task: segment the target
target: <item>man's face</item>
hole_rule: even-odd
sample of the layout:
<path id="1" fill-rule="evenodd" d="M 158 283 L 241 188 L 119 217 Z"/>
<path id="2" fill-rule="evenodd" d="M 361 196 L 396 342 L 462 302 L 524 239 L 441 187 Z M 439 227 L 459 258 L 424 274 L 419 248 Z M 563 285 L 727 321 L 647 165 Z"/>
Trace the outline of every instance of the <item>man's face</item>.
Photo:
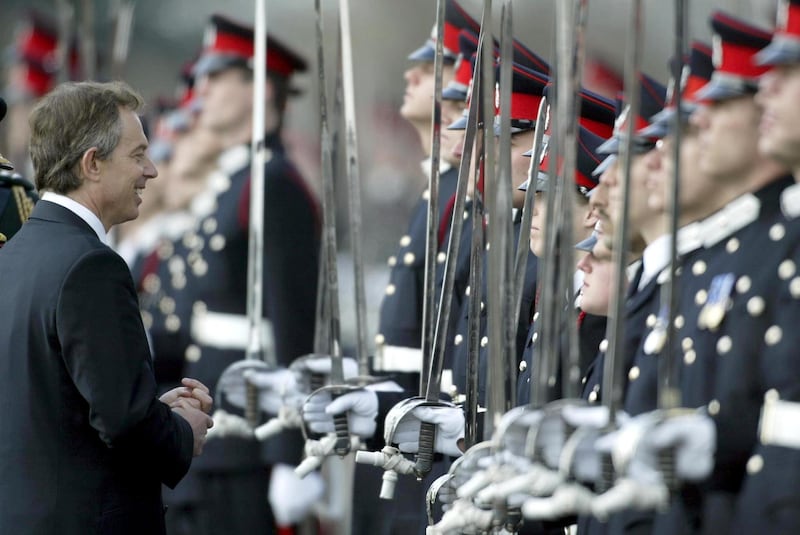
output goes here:
<path id="1" fill-rule="evenodd" d="M 752 96 L 741 96 L 713 103 L 708 106 L 698 108 L 691 116 L 690 122 L 698 128 L 698 163 L 700 171 L 718 181 L 725 181 L 738 178 L 747 173 L 757 160 L 758 130 L 761 114 Z"/>
<path id="2" fill-rule="evenodd" d="M 96 202 L 100 218 L 107 231 L 114 225 L 134 219 L 139 216 L 139 206 L 142 201 L 141 195 L 148 180 L 157 177 L 157 170 L 148 157 L 146 151 L 148 143 L 143 131 L 141 123 L 136 113 L 128 109 L 120 108 L 120 120 L 122 124 L 121 138 L 117 146 L 106 160 L 98 160 L 99 178 L 99 196 Z"/>
<path id="3" fill-rule="evenodd" d="M 443 100 L 441 109 L 442 119 L 440 133 L 441 144 L 440 149 L 441 159 L 455 166 L 459 164 L 461 151 L 463 151 L 463 147 L 457 147 L 463 140 L 464 131 L 460 130 L 450 130 L 446 128 L 461 116 L 466 103 L 449 100 Z"/>
<path id="4" fill-rule="evenodd" d="M 613 272 L 613 263 L 609 255 L 605 258 L 599 258 L 589 251 L 577 264 L 578 269 L 584 273 L 583 284 L 580 289 L 579 306 L 585 312 L 596 315 L 607 316 L 610 302 Z"/>
<path id="5" fill-rule="evenodd" d="M 525 192 L 516 189 L 528 179 L 528 174 L 531 163 L 531 158 L 523 155 L 526 152 L 531 149 L 534 136 L 534 130 L 521 132 L 511 135 L 511 167 L 513 191 L 512 197 L 513 207 L 518 209 L 524 206 Z"/>
<path id="6" fill-rule="evenodd" d="M 794 169 L 800 168 L 800 105 L 800 65 L 789 65 L 777 67 L 762 76 L 755 102 L 763 108 L 759 131 L 761 135 L 758 144 L 759 151 L 766 156 Z"/>
<path id="7" fill-rule="evenodd" d="M 196 85 L 196 93 L 202 100 L 202 108 L 199 118 L 200 125 L 212 131 L 220 133 L 238 129 L 244 124 L 250 124 L 252 117 L 253 83 L 243 68 L 233 67 L 204 75 L 199 78 Z"/>
<path id="8" fill-rule="evenodd" d="M 628 224 L 637 228 L 651 213 L 647 206 L 648 191 L 646 187 L 646 181 L 649 174 L 647 160 L 648 153 L 631 155 L 631 170 L 629 200 L 629 217 Z M 608 171 L 614 168 L 615 176 L 607 182 L 609 201 L 609 215 L 612 225 L 619 226 L 622 215 L 623 201 L 622 189 L 624 168 L 620 165 L 612 165 Z"/>
<path id="9" fill-rule="evenodd" d="M 683 126 L 681 134 L 680 163 L 680 192 L 679 205 L 684 219 L 683 223 L 688 223 L 696 219 L 695 214 L 702 215 L 697 211 L 707 199 L 711 198 L 716 187 L 713 181 L 699 170 L 698 163 L 700 156 L 699 151 L 698 132 L 696 127 L 692 125 Z M 648 203 L 649 208 L 655 212 L 666 213 L 670 210 L 669 202 L 671 186 L 674 176 L 674 137 L 670 135 L 659 142 L 652 158 L 648 159 L 650 166 L 650 172 L 647 184 L 649 192 Z"/>
<path id="10" fill-rule="evenodd" d="M 535 192 L 534 204 L 532 213 L 529 243 L 531 251 L 538 257 L 543 257 L 545 246 L 545 237 L 547 214 L 547 197 L 546 192 Z"/>
<path id="11" fill-rule="evenodd" d="M 435 79 L 434 81 L 434 64 L 429 62 L 414 64 L 405 71 L 404 76 L 406 87 L 403 103 L 400 109 L 400 115 L 410 122 L 431 122 Z M 453 65 L 444 65 L 442 72 L 442 84 L 443 88 L 453 78 Z"/>

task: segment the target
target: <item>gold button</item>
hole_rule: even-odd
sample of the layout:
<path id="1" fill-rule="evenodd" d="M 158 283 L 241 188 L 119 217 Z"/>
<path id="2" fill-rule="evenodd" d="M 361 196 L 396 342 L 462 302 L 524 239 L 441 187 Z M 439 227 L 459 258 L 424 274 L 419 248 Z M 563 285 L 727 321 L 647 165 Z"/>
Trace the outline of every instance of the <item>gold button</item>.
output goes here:
<path id="1" fill-rule="evenodd" d="M 467 211 L 465 211 L 463 215 L 463 220 L 467 220 L 469 217 L 469 212 Z"/>
<path id="2" fill-rule="evenodd" d="M 175 314 L 171 314 L 166 317 L 165 322 L 165 326 L 168 331 L 173 332 L 177 332 L 181 325 L 181 321 Z"/>
<path id="3" fill-rule="evenodd" d="M 599 351 L 606 353 L 608 349 L 609 343 L 607 339 L 604 339 L 600 342 L 599 347 Z"/>
<path id="4" fill-rule="evenodd" d="M 225 248 L 226 242 L 225 237 L 220 234 L 215 234 L 210 238 L 209 242 L 209 246 L 211 250 L 216 252 L 220 251 Z"/>
<path id="5" fill-rule="evenodd" d="M 490 249 L 491 244 L 488 242 L 487 241 L 485 248 L 486 251 L 488 252 Z"/>
<path id="6" fill-rule="evenodd" d="M 766 392 L 764 398 L 766 403 L 767 402 L 774 402 L 779 400 L 780 398 L 779 392 L 775 389 L 771 389 Z"/>
<path id="7" fill-rule="evenodd" d="M 796 267 L 795 263 L 791 260 L 787 259 L 782 262 L 779 266 L 778 271 L 779 277 L 783 280 L 787 280 L 791 278 L 795 275 L 796 271 Z"/>
<path id="8" fill-rule="evenodd" d="M 430 192 L 429 189 L 425 189 L 422 194 L 422 199 L 427 200 L 425 201 L 429 200 L 430 196 Z"/>
<path id="9" fill-rule="evenodd" d="M 535 312 L 533 316 L 533 320 L 534 322 L 538 320 L 539 316 L 539 311 Z"/>
<path id="10" fill-rule="evenodd" d="M 159 308 L 162 313 L 166 315 L 174 313 L 175 309 L 175 301 L 172 297 L 164 296 L 159 302 Z"/>
<path id="11" fill-rule="evenodd" d="M 762 456 L 758 454 L 754 454 L 756 455 L 751 456 L 747 462 L 746 469 L 748 474 L 752 475 L 756 474 L 762 470 L 764 465 L 764 460 Z"/>
<path id="12" fill-rule="evenodd" d="M 185 247 L 191 249 L 192 247 L 193 249 L 196 242 L 197 236 L 194 232 L 192 232 L 185 235 L 184 236 L 182 242 Z"/>
<path id="13" fill-rule="evenodd" d="M 770 228 L 769 233 L 770 238 L 774 241 L 780 241 L 784 237 L 786 233 L 785 228 L 781 223 L 776 223 Z"/>
<path id="14" fill-rule="evenodd" d="M 596 402 L 598 397 L 598 393 L 594 390 L 589 393 L 588 398 L 589 403 L 594 403 Z"/>
<path id="15" fill-rule="evenodd" d="M 192 265 L 192 270 L 196 276 L 201 277 L 207 273 L 208 269 L 208 265 L 206 261 L 202 259 L 200 259 Z"/>
<path id="16" fill-rule="evenodd" d="M 776 325 L 773 325 L 766 330 L 764 337 L 765 341 L 768 346 L 773 346 L 777 344 L 781 341 L 782 337 L 782 328 Z"/>
<path id="17" fill-rule="evenodd" d="M 151 273 L 144 277 L 143 286 L 145 291 L 150 294 L 155 294 L 160 290 L 161 284 L 160 278 L 155 273 Z"/>
<path id="18" fill-rule="evenodd" d="M 185 354 L 186 361 L 193 362 L 197 362 L 201 356 L 201 350 L 197 345 L 191 344 L 187 347 Z"/>
<path id="19" fill-rule="evenodd" d="M 739 294 L 743 294 L 748 292 L 752 286 L 752 282 L 749 276 L 743 275 L 737 280 L 736 285 L 736 289 Z"/>
<path id="20" fill-rule="evenodd" d="M 588 379 L 588 376 L 584 376 L 581 380 L 581 384 L 584 385 L 585 385 Z"/>
<path id="21" fill-rule="evenodd" d="M 726 243 L 726 248 L 727 252 L 732 254 L 738 250 L 740 246 L 740 242 L 737 238 L 733 237 Z"/>
<path id="22" fill-rule="evenodd" d="M 488 338 L 489 337 L 485 336 L 481 339 L 480 343 L 481 347 L 486 347 L 488 344 Z"/>
<path id="23" fill-rule="evenodd" d="M 400 240 L 399 242 L 402 247 L 406 247 L 411 244 L 411 237 L 408 235 L 404 235 Z"/>
<path id="24" fill-rule="evenodd" d="M 628 378 L 630 381 L 634 381 L 638 378 L 640 374 L 640 370 L 639 367 L 635 366 L 630 369 L 628 374 Z"/>
<path id="25" fill-rule="evenodd" d="M 414 253 L 408 252 L 409 253 L 405 253 L 403 260 L 405 265 L 409 265 L 413 264 L 415 260 L 415 256 Z"/>
<path id="26" fill-rule="evenodd" d="M 789 285 L 789 290 L 792 297 L 796 299 L 800 299 L 800 277 L 796 277 L 792 279 Z"/>
<path id="27" fill-rule="evenodd" d="M 682 347 L 685 351 L 693 348 L 693 340 L 689 337 L 687 337 L 683 339 L 681 343 Z"/>
<path id="28" fill-rule="evenodd" d="M 447 258 L 447 256 L 445 252 L 439 252 L 437 255 L 437 262 L 440 264 L 444 264 Z"/>
<path id="29" fill-rule="evenodd" d="M 465 295 L 468 296 L 470 295 L 470 286 L 467 286 L 465 290 Z"/>
<path id="30" fill-rule="evenodd" d="M 748 300 L 747 304 L 747 308 L 748 312 L 751 316 L 756 317 L 761 315 L 765 309 L 765 301 L 762 297 L 758 296 L 754 296 Z"/>
<path id="31" fill-rule="evenodd" d="M 695 296 L 695 303 L 699 306 L 701 306 L 705 304 L 707 300 L 708 296 L 708 294 L 706 290 L 702 289 L 698 290 L 698 291 Z"/>
<path id="32" fill-rule="evenodd" d="M 480 310 L 483 311 L 485 307 L 485 303 L 483 302 L 481 302 L 480 305 Z"/>
<path id="33" fill-rule="evenodd" d="M 716 346 L 717 352 L 721 355 L 727 354 L 731 350 L 732 346 L 732 341 L 730 337 L 726 335 L 721 337 L 718 341 Z"/>
<path id="34" fill-rule="evenodd" d="M 394 284 L 388 284 L 385 290 L 386 295 L 394 295 L 396 288 Z"/>
<path id="35" fill-rule="evenodd" d="M 713 399 L 709 402 L 708 407 L 708 413 L 713 416 L 717 415 L 720 411 L 721 408 L 719 400 Z"/>
<path id="36" fill-rule="evenodd" d="M 651 328 L 655 326 L 657 321 L 657 318 L 655 314 L 651 314 L 647 316 L 646 321 L 646 326 Z"/>
<path id="37" fill-rule="evenodd" d="M 207 313 L 207 306 L 204 301 L 197 300 L 199 301 L 194 302 L 192 307 L 194 315 L 203 315 Z"/>
<path id="38" fill-rule="evenodd" d="M 685 323 L 685 319 L 683 315 L 677 315 L 674 320 L 674 325 L 676 329 L 682 329 Z"/>
<path id="39" fill-rule="evenodd" d="M 376 346 L 382 346 L 385 342 L 385 337 L 384 335 L 379 333 L 380 334 L 376 334 L 375 338 L 375 342 Z"/>
<path id="40" fill-rule="evenodd" d="M 463 340 L 463 335 L 459 334 L 457 334 L 454 338 L 454 345 L 456 345 L 456 346 L 461 344 Z"/>
<path id="41" fill-rule="evenodd" d="M 524 360 L 522 360 L 519 364 L 519 372 L 524 372 L 527 368 L 527 362 Z"/>
<path id="42" fill-rule="evenodd" d="M 170 257 L 174 254 L 174 248 L 173 244 L 169 241 L 162 241 L 157 250 L 157 255 L 161 260 L 165 260 Z"/>
<path id="43" fill-rule="evenodd" d="M 171 274 L 181 273 L 181 272 L 185 271 L 185 263 L 183 257 L 171 257 L 168 263 L 168 268 Z"/>
<path id="44" fill-rule="evenodd" d="M 218 226 L 216 219 L 211 216 L 203 221 L 202 227 L 204 232 L 208 235 L 213 234 L 216 230 Z"/>
<path id="45" fill-rule="evenodd" d="M 692 273 L 697 276 L 704 274 L 707 268 L 707 266 L 705 262 L 701 260 L 698 260 L 693 264 L 692 269 Z"/>
<path id="46" fill-rule="evenodd" d="M 171 280 L 171 285 L 172 283 L 173 288 L 180 290 L 184 288 L 186 284 L 186 277 L 182 272 L 173 276 Z"/>
<path id="47" fill-rule="evenodd" d="M 684 353 L 684 360 L 685 364 L 690 365 L 691 365 L 695 362 L 696 358 L 696 352 L 692 349 L 690 349 Z"/>
<path id="48" fill-rule="evenodd" d="M 397 259 L 395 255 L 389 257 L 387 263 L 389 267 L 393 267 L 396 266 L 397 262 Z"/>

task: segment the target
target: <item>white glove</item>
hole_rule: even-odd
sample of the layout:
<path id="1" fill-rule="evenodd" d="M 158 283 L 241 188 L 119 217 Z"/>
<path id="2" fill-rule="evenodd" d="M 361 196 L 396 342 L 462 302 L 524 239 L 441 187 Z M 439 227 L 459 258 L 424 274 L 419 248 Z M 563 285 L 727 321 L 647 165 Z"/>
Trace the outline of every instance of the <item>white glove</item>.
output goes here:
<path id="1" fill-rule="evenodd" d="M 660 422 L 645 438 L 645 444 L 657 450 L 668 448 L 675 448 L 675 474 L 679 479 L 689 481 L 699 481 L 707 477 L 713 469 L 716 440 L 716 427 L 711 418 L 701 413 L 693 413 L 667 418 Z"/>
<path id="2" fill-rule="evenodd" d="M 451 456 L 459 456 L 463 454 L 458 445 L 458 441 L 464 438 L 465 430 L 465 420 L 463 410 L 457 407 L 429 406 L 419 406 L 404 416 L 396 426 L 393 439 L 401 451 L 407 453 L 416 453 L 419 449 L 419 435 L 421 422 L 435 423 L 436 427 L 434 450 L 439 453 Z"/>
<path id="3" fill-rule="evenodd" d="M 313 472 L 301 479 L 295 473 L 293 467 L 285 464 L 273 465 L 269 487 L 269 502 L 278 526 L 290 526 L 304 519 L 317 501 L 321 498 L 324 491 L 324 482 L 319 473 Z"/>
<path id="4" fill-rule="evenodd" d="M 292 370 L 298 373 L 318 374 L 330 376 L 332 367 L 332 357 L 328 355 L 310 355 L 303 358 L 299 358 L 294 361 L 291 366 Z M 343 372 L 343 376 L 345 380 L 358 376 L 358 364 L 354 358 L 350 357 L 342 357 Z"/>
<path id="5" fill-rule="evenodd" d="M 259 394 L 259 408 L 269 414 L 277 414 L 282 406 L 287 405 L 300 406 L 303 396 L 297 389 L 294 373 L 283 368 L 267 371 L 247 371 L 250 382 L 258 388 Z M 243 410 L 246 405 L 246 393 L 244 373 L 232 373 L 226 372 L 220 380 L 219 387 L 228 403 Z"/>
<path id="6" fill-rule="evenodd" d="M 354 390 L 332 400 L 330 392 L 326 391 L 321 391 L 309 397 L 303 406 L 303 418 L 312 432 L 323 434 L 335 432 L 333 415 L 347 413 L 349 433 L 364 438 L 369 438 L 373 436 L 377 427 L 376 420 L 378 412 L 378 398 L 376 393 L 368 390 Z"/>

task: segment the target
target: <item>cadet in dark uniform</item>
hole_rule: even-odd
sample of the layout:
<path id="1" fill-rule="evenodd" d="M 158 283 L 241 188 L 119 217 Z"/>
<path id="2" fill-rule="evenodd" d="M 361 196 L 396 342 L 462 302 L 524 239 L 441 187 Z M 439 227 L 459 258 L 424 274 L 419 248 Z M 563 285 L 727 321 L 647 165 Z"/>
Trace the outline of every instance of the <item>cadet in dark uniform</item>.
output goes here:
<path id="1" fill-rule="evenodd" d="M 163 288 L 168 283 L 179 291 L 164 302 L 170 312 L 165 320 L 175 335 L 171 349 L 185 359 L 185 374 L 194 374 L 213 387 L 225 367 L 243 358 L 248 336 L 246 312 L 250 181 L 250 144 L 253 116 L 253 28 L 214 14 L 205 33 L 203 52 L 194 67 L 196 94 L 202 104 L 198 124 L 214 132 L 224 149 L 205 189 L 195 199 L 197 219 L 179 239 L 165 245 L 169 279 L 156 282 Z M 288 366 L 294 358 L 311 352 L 313 343 L 320 226 L 318 207 L 294 165 L 287 159 L 280 137 L 284 111 L 291 92 L 291 75 L 306 70 L 306 61 L 271 36 L 267 45 L 267 99 L 265 122 L 268 157 L 265 170 L 264 245 L 263 255 L 264 327 L 269 348 L 280 366 Z M 187 479 L 176 491 L 175 501 L 182 501 L 187 529 L 203 533 L 269 533 L 273 527 L 266 498 L 270 466 L 277 463 L 297 464 L 303 449 L 300 434 L 286 433 L 262 444 L 249 437 L 223 432 L 208 441 L 204 462 L 194 466 Z M 219 399 L 219 408 L 232 409 Z"/>
<path id="2" fill-rule="evenodd" d="M 678 306 L 675 322 L 677 341 L 676 354 L 668 356 L 681 366 L 682 406 L 703 408 L 717 428 L 717 446 L 712 475 L 700 485 L 685 484 L 667 514 L 656 518 L 655 533 L 728 532 L 729 528 L 738 532 L 740 525 L 731 525 L 732 504 L 741 487 L 748 456 L 754 445 L 759 408 L 758 351 L 752 352 L 752 342 L 763 340 L 764 331 L 759 332 L 763 316 L 757 289 L 764 277 L 772 277 L 786 232 L 775 225 L 781 217 L 780 193 L 791 180 L 783 176 L 781 166 L 757 154 L 760 113 L 753 99 L 758 77 L 766 70 L 752 64 L 752 56 L 769 42 L 770 34 L 719 11 L 712 16 L 715 71 L 710 82 L 695 95 L 698 100 L 710 102 L 694 111 L 689 124 L 697 130 L 697 178 L 712 182 L 703 198 L 699 233 L 702 246 L 682 258 L 678 289 Z"/>
<path id="3" fill-rule="evenodd" d="M 573 223 L 577 237 L 587 237 L 594 224 L 584 201 L 596 183 L 591 177 L 591 171 L 597 164 L 597 158 L 592 153 L 591 149 L 599 145 L 611 132 L 614 116 L 613 104 L 603 97 L 587 90 L 581 90 L 580 113 L 579 121 L 581 128 L 576 175 L 577 203 Z M 536 293 L 534 286 L 526 286 L 527 290 L 520 315 L 518 329 L 518 355 L 520 355 L 519 374 L 517 380 L 517 404 L 522 405 L 530 402 L 530 379 L 532 371 L 532 354 L 535 341 L 533 319 Z M 538 257 L 544 252 L 543 241 L 544 205 L 540 198 L 534 204 L 534 217 L 539 222 L 534 226 L 533 218 L 530 243 L 532 253 Z M 517 184 L 527 179 L 527 167 L 531 161 L 526 158 L 517 159 L 515 175 Z M 549 170 L 544 160 L 537 167 L 539 176 L 544 177 Z M 593 330 L 594 318 L 582 321 L 582 328 Z M 527 139 L 521 142 L 522 147 L 532 144 L 532 133 L 528 133 Z M 516 197 L 515 207 L 521 208 L 522 198 Z M 537 181 L 536 187 L 545 187 L 547 183 Z M 546 96 L 552 86 L 547 86 L 544 95 Z"/>
<path id="4" fill-rule="evenodd" d="M 393 373 L 401 386 L 410 391 L 417 391 L 422 360 L 420 349 L 422 333 L 422 319 L 428 202 L 426 190 L 412 212 L 406 233 L 400 238 L 398 251 L 388 260 L 391 271 L 380 311 L 378 332 L 375 337 L 376 351 L 374 366 L 376 371 Z M 433 37 L 407 58 L 415 63 L 405 73 L 406 91 L 400 114 L 416 128 L 424 152 L 429 155 L 433 88 L 433 63 L 435 55 L 435 43 Z M 459 51 L 459 34 L 464 27 L 478 33 L 479 25 L 456 1 L 448 0 L 445 10 L 443 85 L 447 85 L 453 77 L 455 64 Z M 453 134 L 442 131 L 442 138 L 438 213 L 442 214 L 454 193 L 458 176 L 457 160 L 452 153 L 453 144 L 445 141 Z M 423 176 L 430 174 L 430 160 L 422 162 Z"/>
<path id="5" fill-rule="evenodd" d="M 782 191 L 780 206 L 785 219 L 782 227 L 777 224 L 770 229 L 776 236 L 781 227 L 787 232 L 782 241 L 788 250 L 771 269 L 765 269 L 764 285 L 754 278 L 751 300 L 761 297 L 766 305 L 763 314 L 753 322 L 753 334 L 747 341 L 759 358 L 758 375 L 761 388 L 753 394 L 763 394 L 763 405 L 761 409 L 758 442 L 747 463 L 747 474 L 737 503 L 732 524 L 743 533 L 764 533 L 787 534 L 800 532 L 800 496 L 794 483 L 797 479 L 800 456 L 794 412 L 800 399 L 800 375 L 798 371 L 797 349 L 799 345 L 797 323 L 800 312 L 800 283 L 796 271 L 800 256 L 796 238 L 800 219 L 800 185 L 794 184 Z M 779 5 L 777 25 L 771 44 L 755 56 L 755 63 L 772 68 L 761 77 L 756 102 L 764 109 L 760 124 L 759 152 L 790 168 L 796 182 L 800 173 L 797 145 L 798 124 L 791 120 L 800 112 L 797 99 L 800 58 L 796 44 L 800 38 L 800 1 L 781 1 Z M 738 347 L 744 341 L 737 339 Z"/>
<path id="6" fill-rule="evenodd" d="M 21 227 L 28 218 L 38 197 L 32 184 L 13 171 L 14 165 L 0 153 L 0 248 L 4 245 Z M 5 101 L 0 97 L 0 122 L 5 117 L 7 109 Z"/>

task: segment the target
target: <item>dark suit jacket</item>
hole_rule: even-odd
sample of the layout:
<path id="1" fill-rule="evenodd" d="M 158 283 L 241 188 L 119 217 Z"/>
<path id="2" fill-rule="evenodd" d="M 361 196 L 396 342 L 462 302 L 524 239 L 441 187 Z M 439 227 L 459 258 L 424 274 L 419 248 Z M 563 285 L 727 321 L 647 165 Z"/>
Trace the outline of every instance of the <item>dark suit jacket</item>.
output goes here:
<path id="1" fill-rule="evenodd" d="M 101 242 L 86 223 L 70 211 L 54 203 L 41 201 L 16 236 L 0 252 L 0 301 L 4 311 L 0 331 L 0 533 L 24 535 L 158 534 L 164 532 L 161 483 L 174 486 L 188 469 L 192 456 L 192 433 L 189 424 L 157 399 L 151 359 L 130 273 L 122 258 Z"/>

